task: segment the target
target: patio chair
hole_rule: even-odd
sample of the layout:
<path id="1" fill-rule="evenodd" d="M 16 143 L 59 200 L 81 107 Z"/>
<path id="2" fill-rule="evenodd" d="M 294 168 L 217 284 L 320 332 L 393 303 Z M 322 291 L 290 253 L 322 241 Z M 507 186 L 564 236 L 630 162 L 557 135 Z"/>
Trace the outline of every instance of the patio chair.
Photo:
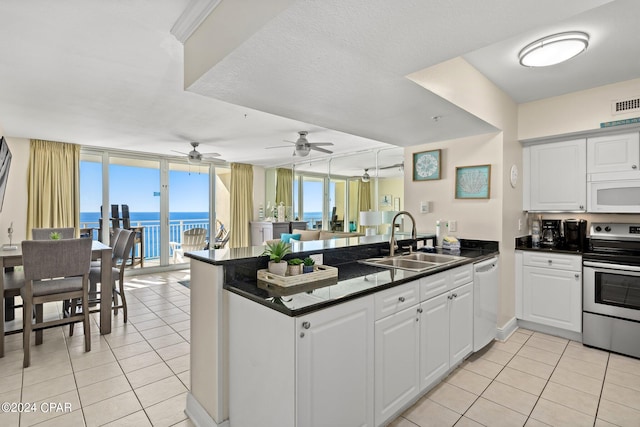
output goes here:
<path id="1" fill-rule="evenodd" d="M 58 233 L 61 235 L 61 239 L 73 239 L 75 236 L 75 229 L 72 227 L 63 227 L 59 228 L 32 228 L 32 240 L 50 240 L 51 233 Z"/>
<path id="2" fill-rule="evenodd" d="M 75 322 L 83 321 L 85 340 L 85 351 L 91 351 L 90 324 L 88 305 L 88 288 L 92 241 L 88 239 L 63 239 L 61 240 L 35 240 L 22 242 L 23 265 L 25 284 L 21 291 L 23 302 L 23 313 L 31 313 L 34 306 L 36 314 L 34 324 L 30 315 L 23 315 L 23 340 L 24 358 L 23 365 L 26 369 L 30 364 L 30 339 L 32 330 L 36 331 L 36 345 L 42 344 L 42 329 L 65 324 L 70 324 L 70 331 Z M 43 303 L 61 301 L 72 300 L 69 316 L 47 321 L 43 321 Z M 82 306 L 82 312 L 78 315 L 75 310 L 77 305 L 81 300 Z"/>
<path id="3" fill-rule="evenodd" d="M 207 229 L 203 228 L 191 228 L 183 232 L 182 238 L 182 242 L 170 242 L 170 246 L 173 251 L 173 258 L 174 264 L 178 262 L 178 258 L 180 258 L 180 263 L 184 261 L 183 257 L 185 252 L 200 250 L 205 249 L 206 243 Z"/>

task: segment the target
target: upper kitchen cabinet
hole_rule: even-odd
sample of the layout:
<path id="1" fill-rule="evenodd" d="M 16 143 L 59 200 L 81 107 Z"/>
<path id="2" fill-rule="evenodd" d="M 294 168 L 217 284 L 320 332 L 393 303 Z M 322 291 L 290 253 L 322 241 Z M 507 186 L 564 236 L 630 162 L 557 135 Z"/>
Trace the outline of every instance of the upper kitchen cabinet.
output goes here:
<path id="1" fill-rule="evenodd" d="M 523 190 L 523 209 L 527 211 L 586 211 L 586 139 L 580 139 L 526 146 L 523 150 L 524 185 Z"/>
<path id="2" fill-rule="evenodd" d="M 592 174 L 630 172 L 634 175 L 638 174 L 638 170 L 640 163 L 640 134 L 636 132 L 624 134 L 587 138 L 587 170 L 589 181 L 599 177 Z"/>

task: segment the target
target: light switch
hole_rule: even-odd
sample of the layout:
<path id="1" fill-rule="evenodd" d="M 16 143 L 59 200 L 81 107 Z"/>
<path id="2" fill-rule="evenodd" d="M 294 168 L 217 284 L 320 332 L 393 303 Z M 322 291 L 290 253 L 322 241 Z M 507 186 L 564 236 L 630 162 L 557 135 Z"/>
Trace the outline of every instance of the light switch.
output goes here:
<path id="1" fill-rule="evenodd" d="M 429 213 L 430 211 L 430 202 L 428 201 L 421 201 L 420 204 L 420 213 Z"/>
<path id="2" fill-rule="evenodd" d="M 448 223 L 448 228 L 450 232 L 455 232 L 457 229 L 457 220 L 449 220 Z"/>

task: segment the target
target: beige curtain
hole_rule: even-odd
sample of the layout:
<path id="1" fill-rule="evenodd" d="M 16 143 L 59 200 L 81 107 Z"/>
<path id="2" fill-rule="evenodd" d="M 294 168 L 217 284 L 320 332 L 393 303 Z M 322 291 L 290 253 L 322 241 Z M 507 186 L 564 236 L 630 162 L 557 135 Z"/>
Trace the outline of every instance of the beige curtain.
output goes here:
<path id="1" fill-rule="evenodd" d="M 276 196 L 275 201 L 278 206 L 282 201 L 285 207 L 292 207 L 293 173 L 291 169 L 281 168 L 276 168 Z"/>
<path id="2" fill-rule="evenodd" d="M 358 180 L 358 222 L 359 220 L 359 212 L 364 211 L 368 211 L 372 208 L 371 197 L 371 187 L 370 182 L 362 182 L 362 180 Z M 360 227 L 360 231 L 365 232 L 366 228 L 361 226 Z"/>
<path id="3" fill-rule="evenodd" d="M 250 222 L 253 216 L 253 166 L 248 164 L 232 163 L 231 168 L 230 191 L 230 209 L 231 213 L 230 224 L 230 239 L 229 244 L 231 248 L 243 247 L 250 246 Z"/>
<path id="4" fill-rule="evenodd" d="M 79 178 L 80 145 L 40 140 L 30 140 L 30 156 L 28 168 L 28 201 L 27 236 L 31 236 L 32 228 L 74 227 L 78 231 L 80 223 Z"/>

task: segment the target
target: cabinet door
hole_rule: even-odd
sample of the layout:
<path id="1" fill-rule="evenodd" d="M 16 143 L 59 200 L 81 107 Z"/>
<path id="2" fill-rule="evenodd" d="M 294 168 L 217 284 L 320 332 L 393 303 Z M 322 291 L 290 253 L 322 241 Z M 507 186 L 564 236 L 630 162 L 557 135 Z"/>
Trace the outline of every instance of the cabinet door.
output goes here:
<path id="1" fill-rule="evenodd" d="M 582 280 L 581 273 L 574 271 L 557 270 L 549 268 L 530 267 L 524 266 L 523 271 L 523 319 L 526 320 L 575 332 L 581 332 L 582 292 Z"/>
<path id="2" fill-rule="evenodd" d="M 638 132 L 618 135 L 612 135 L 590 138 L 587 141 L 587 174 L 613 172 L 615 173 L 629 171 L 634 172 L 638 170 L 640 159 L 640 140 Z"/>
<path id="3" fill-rule="evenodd" d="M 423 390 L 434 383 L 448 371 L 449 365 L 449 292 L 423 302 L 420 306 L 422 310 L 420 325 L 420 388 Z"/>
<path id="4" fill-rule="evenodd" d="M 418 306 L 414 306 L 379 320 L 375 324 L 375 425 L 381 425 L 419 393 L 419 328 Z"/>
<path id="5" fill-rule="evenodd" d="M 450 301 L 450 366 L 453 366 L 462 360 L 473 351 L 473 283 L 468 284 L 457 288 L 450 293 L 451 297 Z"/>
<path id="6" fill-rule="evenodd" d="M 296 319 L 296 356 L 297 408 L 296 415 L 296 426 L 344 426 L 348 427 L 373 426 L 374 340 L 373 297 L 369 296 L 306 315 Z"/>
<path id="7" fill-rule="evenodd" d="M 525 210 L 548 211 L 552 210 L 573 211 L 586 209 L 586 143 L 584 139 L 536 145 L 527 147 L 529 167 L 525 169 L 530 199 L 529 207 L 525 201 Z"/>

